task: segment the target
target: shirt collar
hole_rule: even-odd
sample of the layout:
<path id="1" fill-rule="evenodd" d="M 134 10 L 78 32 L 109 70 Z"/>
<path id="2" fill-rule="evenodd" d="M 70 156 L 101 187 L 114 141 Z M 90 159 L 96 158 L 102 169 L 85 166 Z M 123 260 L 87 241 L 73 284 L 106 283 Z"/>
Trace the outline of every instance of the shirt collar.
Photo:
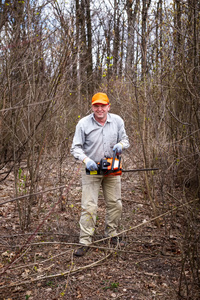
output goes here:
<path id="1" fill-rule="evenodd" d="M 110 113 L 108 113 L 107 118 L 107 122 L 111 122 L 112 120 L 111 121 L 111 117 Z"/>
<path id="2" fill-rule="evenodd" d="M 110 117 L 110 113 L 107 114 L 107 119 L 105 123 L 106 124 L 108 122 L 112 122 L 111 115 Z M 98 123 L 95 119 L 94 114 L 93 112 L 91 116 L 94 121 Z"/>

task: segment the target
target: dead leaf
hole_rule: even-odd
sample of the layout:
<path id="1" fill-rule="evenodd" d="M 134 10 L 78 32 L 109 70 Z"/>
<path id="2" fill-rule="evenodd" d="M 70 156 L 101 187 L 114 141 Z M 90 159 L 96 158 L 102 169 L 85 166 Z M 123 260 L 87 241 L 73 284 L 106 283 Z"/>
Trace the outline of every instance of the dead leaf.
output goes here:
<path id="1" fill-rule="evenodd" d="M 27 296 L 31 296 L 32 295 L 32 291 L 27 291 L 26 294 Z"/>
<path id="2" fill-rule="evenodd" d="M 37 272 L 42 273 L 44 270 L 44 268 L 40 267 L 41 268 L 37 268 Z"/>
<path id="3" fill-rule="evenodd" d="M 3 258 L 4 257 L 9 257 L 9 255 L 10 255 L 8 251 L 6 251 L 1 254 Z"/>
<path id="4" fill-rule="evenodd" d="M 77 294 L 76 298 L 78 299 L 82 298 L 82 294 L 81 294 L 80 290 L 77 290 Z"/>
<path id="5" fill-rule="evenodd" d="M 29 269 L 25 269 L 23 273 L 20 275 L 24 278 L 27 278 L 28 277 L 28 273 L 31 271 Z"/>

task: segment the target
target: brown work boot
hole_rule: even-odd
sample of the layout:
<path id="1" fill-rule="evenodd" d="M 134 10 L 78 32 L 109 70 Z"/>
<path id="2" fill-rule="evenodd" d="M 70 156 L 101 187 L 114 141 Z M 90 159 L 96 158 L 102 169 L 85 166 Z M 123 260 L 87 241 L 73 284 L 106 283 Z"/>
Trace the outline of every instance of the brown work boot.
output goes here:
<path id="1" fill-rule="evenodd" d="M 83 246 L 81 247 L 76 250 L 75 249 L 74 255 L 76 256 L 80 256 L 78 257 L 83 256 L 84 256 L 87 251 L 88 251 L 89 247 L 87 246 Z"/>
<path id="2" fill-rule="evenodd" d="M 125 247 L 126 244 L 125 241 L 121 240 L 123 239 L 117 236 L 116 237 L 112 237 L 111 240 L 111 244 L 116 245 L 117 247 L 117 245 L 121 247 Z"/>

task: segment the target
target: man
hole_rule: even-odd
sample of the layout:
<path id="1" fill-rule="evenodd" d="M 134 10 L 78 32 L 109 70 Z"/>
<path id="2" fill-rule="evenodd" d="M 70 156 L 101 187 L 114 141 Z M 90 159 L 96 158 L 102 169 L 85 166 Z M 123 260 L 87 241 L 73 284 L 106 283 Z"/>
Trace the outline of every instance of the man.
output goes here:
<path id="1" fill-rule="evenodd" d="M 85 167 L 90 171 L 97 170 L 97 162 L 106 157 L 113 157 L 113 151 L 115 150 L 118 155 L 122 153 L 122 149 L 125 149 L 129 147 L 129 141 L 124 126 L 124 121 L 118 115 L 109 113 L 110 107 L 109 97 L 104 93 L 96 93 L 92 99 L 92 109 L 93 113 L 83 118 L 78 122 L 72 144 L 71 152 L 75 158 L 83 162 L 85 166 L 82 171 L 82 203 L 81 201 L 82 210 L 80 220 L 80 237 L 79 241 L 83 246 L 77 249 L 74 254 L 77 256 L 83 256 L 92 242 L 92 238 L 94 234 L 97 214 L 98 197 L 100 186 L 102 186 L 104 196 L 106 204 L 106 218 L 105 233 L 106 237 L 111 237 L 111 242 L 117 244 L 118 240 L 116 236 L 118 224 L 121 217 L 122 210 L 121 195 L 121 176 L 115 176 L 111 175 L 107 176 L 101 175 L 86 175 Z"/>

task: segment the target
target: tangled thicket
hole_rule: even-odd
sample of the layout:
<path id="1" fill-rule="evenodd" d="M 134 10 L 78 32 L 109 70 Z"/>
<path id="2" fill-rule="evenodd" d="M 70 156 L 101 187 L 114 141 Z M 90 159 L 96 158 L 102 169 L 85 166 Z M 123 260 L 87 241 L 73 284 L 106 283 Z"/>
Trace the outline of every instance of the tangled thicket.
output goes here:
<path id="1" fill-rule="evenodd" d="M 52 159 L 58 175 L 57 185 L 62 184 L 62 166 L 69 152 L 75 126 L 80 118 L 89 112 L 92 93 L 99 91 L 106 92 L 110 98 L 112 111 L 121 115 L 125 121 L 131 145 L 128 154 L 134 164 L 140 167 L 157 167 L 161 170 L 156 174 L 150 174 L 143 177 L 146 190 L 155 215 L 166 208 L 166 199 L 173 199 L 175 205 L 188 202 L 192 199 L 199 199 L 200 191 L 200 62 L 200 0 L 173 0 L 171 4 L 161 0 L 153 1 L 149 0 L 98 2 L 90 0 L 62 1 L 6 1 L 0 1 L 0 67 L 0 131 L 1 181 L 5 182 L 12 171 L 15 177 L 15 195 L 32 194 L 38 191 L 38 181 L 45 180 L 41 175 L 46 172 L 46 163 Z M 199 272 L 200 266 L 198 254 L 199 234 L 196 230 L 199 223 L 199 205 L 185 206 L 185 214 L 182 221 L 183 227 L 183 267 L 180 278 L 180 285 L 187 285 L 184 279 L 184 267 L 187 262 L 190 266 L 194 284 L 199 286 Z M 28 228 L 31 221 L 31 212 L 35 197 L 29 195 L 24 202 L 18 202 L 18 208 L 21 228 Z M 25 163 L 27 170 L 23 169 Z"/>

